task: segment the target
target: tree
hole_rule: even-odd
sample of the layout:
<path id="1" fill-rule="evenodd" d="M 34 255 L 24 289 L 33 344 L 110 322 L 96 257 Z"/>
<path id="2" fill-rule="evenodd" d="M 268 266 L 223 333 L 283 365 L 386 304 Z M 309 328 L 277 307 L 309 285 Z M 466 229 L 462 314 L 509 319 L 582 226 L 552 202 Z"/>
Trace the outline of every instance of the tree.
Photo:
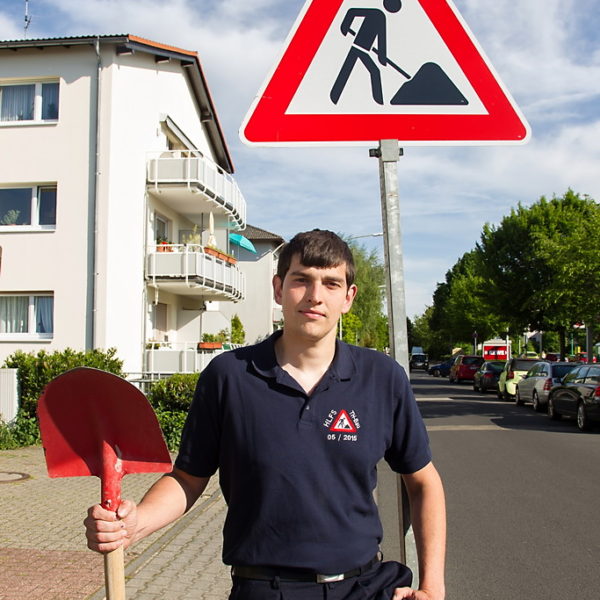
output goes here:
<path id="1" fill-rule="evenodd" d="M 359 341 L 360 332 L 362 328 L 362 323 L 360 319 L 356 314 L 350 312 L 342 315 L 342 340 L 347 343 L 357 345 Z"/>
<path id="2" fill-rule="evenodd" d="M 578 321 L 591 324 L 598 319 L 599 312 L 597 300 L 600 289 L 600 206 L 588 196 L 581 197 L 570 190 L 560 199 L 554 199 L 550 204 L 560 225 L 555 235 L 548 235 L 548 231 L 540 230 L 533 231 L 533 235 L 540 258 L 544 260 L 553 274 L 547 293 L 538 297 L 538 301 L 545 304 L 555 314 L 558 321 L 568 324 Z"/>
<path id="3" fill-rule="evenodd" d="M 245 344 L 245 331 L 241 320 L 237 314 L 234 314 L 231 320 L 231 342 L 235 344 Z"/>
<path id="4" fill-rule="evenodd" d="M 486 299 L 493 311 L 508 322 L 516 330 L 530 329 L 563 331 L 574 323 L 583 320 L 593 321 L 597 319 L 595 295 L 600 288 L 600 260 L 597 249 L 600 242 L 600 209 L 594 200 L 568 190 L 563 197 L 543 198 L 528 208 L 521 205 L 502 221 L 499 227 L 485 225 L 478 248 Z M 561 351 L 565 348 L 562 340 Z"/>
<path id="5" fill-rule="evenodd" d="M 482 275 L 477 252 L 473 250 L 464 254 L 446 274 L 444 283 L 439 283 L 434 294 L 434 306 L 428 314 L 428 329 L 435 334 L 435 339 L 430 333 L 430 339 L 435 349 L 431 353 L 443 355 L 451 350 L 455 345 L 472 344 L 473 334 L 476 330 L 479 339 L 485 339 L 498 333 L 503 327 L 501 320 L 490 308 L 485 296 L 486 281 Z"/>
<path id="6" fill-rule="evenodd" d="M 356 271 L 355 282 L 358 288 L 358 293 L 355 299 L 351 311 L 342 318 L 342 328 L 344 339 L 346 339 L 344 331 L 349 327 L 353 329 L 354 339 L 349 339 L 350 343 L 375 348 L 382 350 L 387 346 L 387 342 L 382 347 L 381 323 L 383 299 L 383 287 L 385 283 L 385 270 L 375 250 L 369 252 L 365 247 L 350 239 L 345 238 L 353 254 Z M 349 316 L 358 317 L 358 322 Z"/>
<path id="7" fill-rule="evenodd" d="M 434 310 L 434 306 L 428 306 L 422 315 L 416 317 L 413 326 L 413 332 L 415 345 L 421 346 L 430 357 L 442 357 L 448 354 L 451 349 L 448 344 L 446 335 L 437 330 L 432 327 L 432 317 Z"/>

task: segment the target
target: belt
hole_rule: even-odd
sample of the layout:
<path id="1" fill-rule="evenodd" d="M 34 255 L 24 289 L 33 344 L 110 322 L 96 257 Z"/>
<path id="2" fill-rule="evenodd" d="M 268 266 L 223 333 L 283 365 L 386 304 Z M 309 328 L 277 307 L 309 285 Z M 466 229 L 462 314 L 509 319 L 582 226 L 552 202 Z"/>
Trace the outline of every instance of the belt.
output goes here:
<path id="1" fill-rule="evenodd" d="M 305 582 L 326 583 L 342 581 L 349 578 L 355 577 L 369 570 L 382 559 L 377 555 L 363 566 L 356 568 L 344 573 L 336 574 L 323 574 L 317 573 L 303 569 L 271 567 L 239 566 L 233 566 L 231 572 L 233 576 L 247 579 L 266 580 L 271 580 L 277 577 L 280 581 L 297 582 Z"/>

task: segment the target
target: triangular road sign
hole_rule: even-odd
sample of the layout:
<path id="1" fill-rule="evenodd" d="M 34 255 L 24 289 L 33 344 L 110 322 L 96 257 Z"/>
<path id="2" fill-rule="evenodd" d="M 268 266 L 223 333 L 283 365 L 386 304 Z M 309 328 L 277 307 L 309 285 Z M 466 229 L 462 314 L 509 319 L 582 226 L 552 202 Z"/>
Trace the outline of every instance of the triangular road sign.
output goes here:
<path id="1" fill-rule="evenodd" d="M 475 144 L 525 143 L 531 134 L 528 125 L 458 12 L 450 0 L 308 0 L 294 25 L 282 56 L 254 102 L 242 125 L 240 136 L 245 143 L 261 145 L 369 144 L 382 139 L 398 139 L 402 145 Z"/>

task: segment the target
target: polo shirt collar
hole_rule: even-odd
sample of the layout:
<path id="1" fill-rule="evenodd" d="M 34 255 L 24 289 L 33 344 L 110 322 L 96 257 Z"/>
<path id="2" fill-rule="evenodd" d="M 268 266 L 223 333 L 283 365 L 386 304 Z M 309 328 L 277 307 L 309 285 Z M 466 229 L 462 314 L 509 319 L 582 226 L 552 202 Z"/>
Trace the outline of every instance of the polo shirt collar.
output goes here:
<path id="1" fill-rule="evenodd" d="M 255 351 L 252 360 L 252 364 L 257 373 L 265 377 L 272 378 L 280 381 L 285 372 L 277 362 L 274 345 L 276 341 L 283 333 L 282 329 L 275 332 L 268 338 L 255 346 Z M 336 349 L 334 359 L 327 373 L 329 376 L 339 380 L 345 380 L 350 379 L 356 371 L 356 365 L 349 345 L 336 338 Z"/>

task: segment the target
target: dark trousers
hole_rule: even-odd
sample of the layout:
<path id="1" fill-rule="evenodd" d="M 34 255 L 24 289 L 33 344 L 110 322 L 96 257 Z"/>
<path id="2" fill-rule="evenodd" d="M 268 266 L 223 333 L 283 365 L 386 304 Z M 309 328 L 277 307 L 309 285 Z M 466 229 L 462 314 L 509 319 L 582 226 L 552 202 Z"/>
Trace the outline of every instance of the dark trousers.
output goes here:
<path id="1" fill-rule="evenodd" d="M 412 581 L 412 572 L 403 564 L 393 561 L 385 561 L 377 564 L 370 570 L 356 577 L 333 583 L 317 583 L 281 581 L 276 577 L 269 581 L 233 577 L 233 585 L 229 600 L 390 600 L 396 587 L 410 586 Z"/>

